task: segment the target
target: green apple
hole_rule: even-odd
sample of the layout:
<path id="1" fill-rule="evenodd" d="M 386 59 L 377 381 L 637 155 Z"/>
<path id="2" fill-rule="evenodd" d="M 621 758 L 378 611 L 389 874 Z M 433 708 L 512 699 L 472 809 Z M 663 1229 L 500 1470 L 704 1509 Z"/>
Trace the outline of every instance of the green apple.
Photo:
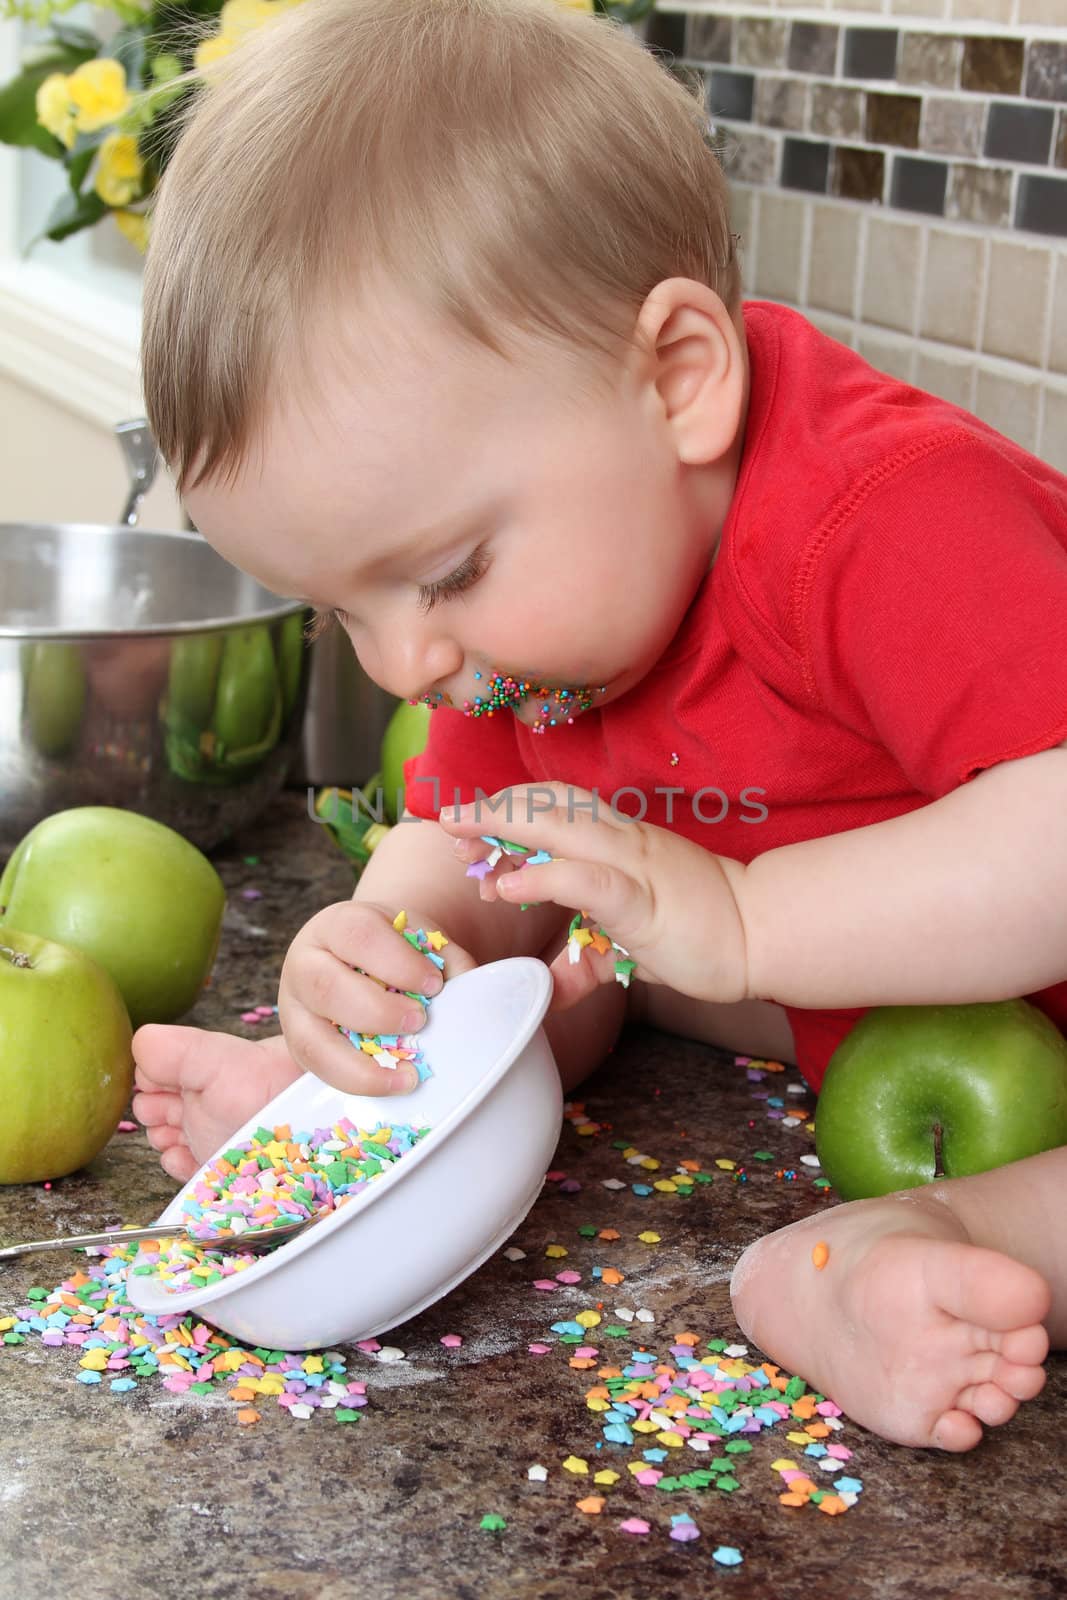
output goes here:
<path id="1" fill-rule="evenodd" d="M 986 1171 L 1067 1143 L 1067 1041 L 1045 1014 L 1022 999 L 994 1003 L 877 1008 L 867 1013 L 834 1053 L 819 1094 L 816 1111 L 816 1150 L 825 1175 L 845 1200 L 876 1196 L 934 1181 Z"/>
<path id="2" fill-rule="evenodd" d="M 258 624 L 177 641 L 171 655 L 167 694 L 162 709 L 168 765 L 175 775 L 187 781 L 217 785 L 240 781 L 270 753 L 280 738 L 285 693 L 268 626 Z M 292 663 L 284 668 L 291 681 Z"/>
<path id="3" fill-rule="evenodd" d="M 194 738 L 210 723 L 215 701 L 216 684 L 223 647 L 223 638 L 219 631 L 181 637 L 173 643 L 168 671 L 167 701 L 168 709 L 175 718 L 182 719 L 192 727 Z"/>
<path id="4" fill-rule="evenodd" d="M 228 632 L 224 643 L 211 729 L 226 750 L 237 753 L 259 745 L 277 719 L 281 691 L 269 629 L 262 625 L 255 625 Z"/>
<path id="5" fill-rule="evenodd" d="M 108 807 L 82 807 L 55 813 L 35 826 L 16 847 L 0 880 L 0 937 L 8 924 L 79 950 L 103 966 L 118 985 L 135 1027 L 147 1021 L 172 1021 L 194 1005 L 215 958 L 225 899 L 223 884 L 207 858 L 173 829 L 139 814 Z"/>
<path id="6" fill-rule="evenodd" d="M 41 642 L 31 646 L 25 666 L 26 695 L 25 700 L 25 718 L 27 731 L 36 749 L 45 756 L 54 758 L 67 753 L 77 740 L 87 695 L 87 682 L 79 646 L 65 641 Z"/>
<path id="7" fill-rule="evenodd" d="M 4 1109 L 0 1124 L 0 1184 L 30 1183 L 63 1177 L 90 1162 L 111 1138 L 128 1102 L 133 1080 L 130 1020 L 116 984 L 98 964 L 79 952 L 5 925 L 0 931 L 0 1095 Z"/>
<path id="8" fill-rule="evenodd" d="M 381 746 L 381 769 L 385 811 L 388 821 L 395 823 L 402 809 L 405 785 L 403 765 L 408 759 L 421 753 L 428 741 L 431 710 L 425 703 L 412 704 L 402 701 L 397 706 L 386 727 Z"/>

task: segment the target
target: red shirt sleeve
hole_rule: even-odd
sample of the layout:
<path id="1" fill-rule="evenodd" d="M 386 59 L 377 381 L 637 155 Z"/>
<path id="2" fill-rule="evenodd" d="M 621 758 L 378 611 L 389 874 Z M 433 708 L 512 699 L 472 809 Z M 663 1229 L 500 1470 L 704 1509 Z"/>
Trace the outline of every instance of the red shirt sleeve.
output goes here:
<path id="1" fill-rule="evenodd" d="M 422 754 L 405 762 L 405 802 L 407 809 L 420 818 L 435 820 L 443 807 L 472 801 L 478 788 L 487 796 L 508 787 L 529 782 L 531 778 L 520 757 L 516 737 L 516 721 L 509 710 L 489 717 L 471 718 L 449 708 L 439 708 L 431 714 L 429 740 Z"/>
<path id="2" fill-rule="evenodd" d="M 794 612 L 807 689 L 835 718 L 889 750 L 917 791 L 938 799 L 986 768 L 1048 749 L 1067 739 L 1067 479 L 1011 448 L 956 434 L 926 452 L 871 475 L 811 539 L 798 570 Z"/>

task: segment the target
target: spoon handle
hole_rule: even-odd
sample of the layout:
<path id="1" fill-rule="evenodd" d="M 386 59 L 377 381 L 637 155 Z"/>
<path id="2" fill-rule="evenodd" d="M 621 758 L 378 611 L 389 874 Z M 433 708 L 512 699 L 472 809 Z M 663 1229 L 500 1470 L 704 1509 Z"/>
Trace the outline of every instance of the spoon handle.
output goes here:
<path id="1" fill-rule="evenodd" d="M 0 1259 L 9 1259 L 25 1254 L 39 1251 L 112 1245 L 117 1242 L 136 1242 L 142 1240 L 175 1237 L 188 1238 L 185 1228 L 173 1223 L 138 1228 L 20 1243 L 0 1249 Z"/>

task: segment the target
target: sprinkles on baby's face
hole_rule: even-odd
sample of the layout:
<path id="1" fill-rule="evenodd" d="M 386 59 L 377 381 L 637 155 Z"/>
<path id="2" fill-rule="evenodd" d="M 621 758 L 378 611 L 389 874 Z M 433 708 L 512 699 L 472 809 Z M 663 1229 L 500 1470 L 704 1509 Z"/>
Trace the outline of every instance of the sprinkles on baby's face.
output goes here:
<path id="1" fill-rule="evenodd" d="M 341 1207 L 389 1169 L 431 1131 L 428 1127 L 397 1123 L 361 1130 L 345 1116 L 332 1126 L 293 1134 L 288 1125 L 256 1128 L 251 1138 L 229 1148 L 208 1165 L 183 1200 L 183 1225 L 199 1243 L 182 1240 L 144 1241 L 142 1251 L 158 1259 L 134 1270 L 137 1275 L 155 1271 L 170 1291 L 203 1287 L 249 1268 L 259 1258 L 251 1252 L 211 1251 L 212 1239 L 328 1215 Z"/>
<path id="2" fill-rule="evenodd" d="M 543 700 L 532 732 L 542 733 L 549 727 L 572 723 L 576 716 L 590 709 L 597 693 L 604 694 L 604 688 L 595 691 L 588 687 L 548 686 L 534 683 L 530 680 L 496 672 L 488 680 L 485 693 L 463 703 L 462 710 L 465 716 L 476 718 L 493 715 L 497 710 L 514 709 L 530 698 Z"/>
<path id="3" fill-rule="evenodd" d="M 623 947 L 619 945 L 601 928 L 597 931 L 583 927 L 587 914 L 581 911 L 574 916 L 569 926 L 567 946 L 569 963 L 579 963 L 584 948 L 591 945 L 598 953 L 615 952 L 614 972 L 616 981 L 627 989 L 637 964 Z M 482 841 L 493 846 L 490 855 L 482 861 L 474 863 L 467 868 L 466 875 L 484 879 L 504 855 L 524 855 L 528 857 L 523 866 L 541 865 L 552 861 L 552 854 L 541 849 L 532 853 L 528 847 L 491 835 L 481 835 Z M 526 905 L 520 905 L 520 909 L 527 909 Z"/>
<path id="4" fill-rule="evenodd" d="M 513 710 L 528 699 L 542 699 L 537 721 L 530 730 L 535 733 L 544 733 L 547 728 L 573 723 L 575 717 L 592 708 L 596 696 L 606 693 L 605 688 L 552 686 L 536 683 L 531 679 L 495 671 L 485 683 L 485 692 L 464 701 L 460 708 L 465 716 L 473 718 L 491 717 L 498 711 Z M 454 705 L 452 697 L 437 692 L 425 695 L 421 702 L 435 709 L 443 704 Z M 475 679 L 481 682 L 483 675 L 476 671 Z"/>

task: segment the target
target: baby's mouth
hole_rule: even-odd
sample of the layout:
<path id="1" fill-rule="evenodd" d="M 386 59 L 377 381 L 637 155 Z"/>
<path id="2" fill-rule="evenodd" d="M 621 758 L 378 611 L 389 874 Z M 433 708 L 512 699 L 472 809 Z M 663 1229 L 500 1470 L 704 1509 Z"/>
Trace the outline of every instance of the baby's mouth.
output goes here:
<path id="1" fill-rule="evenodd" d="M 542 733 L 548 728 L 573 723 L 577 717 L 592 707 L 598 697 L 606 692 L 603 687 L 596 689 L 586 686 L 544 685 L 538 675 L 520 676 L 496 671 L 483 678 L 481 673 L 475 674 L 484 684 L 484 690 L 459 704 L 454 697 L 442 694 L 424 697 L 431 706 L 450 705 L 472 718 L 491 717 L 497 713 L 509 710 L 533 732 Z M 531 718 L 531 702 L 540 702 Z"/>

